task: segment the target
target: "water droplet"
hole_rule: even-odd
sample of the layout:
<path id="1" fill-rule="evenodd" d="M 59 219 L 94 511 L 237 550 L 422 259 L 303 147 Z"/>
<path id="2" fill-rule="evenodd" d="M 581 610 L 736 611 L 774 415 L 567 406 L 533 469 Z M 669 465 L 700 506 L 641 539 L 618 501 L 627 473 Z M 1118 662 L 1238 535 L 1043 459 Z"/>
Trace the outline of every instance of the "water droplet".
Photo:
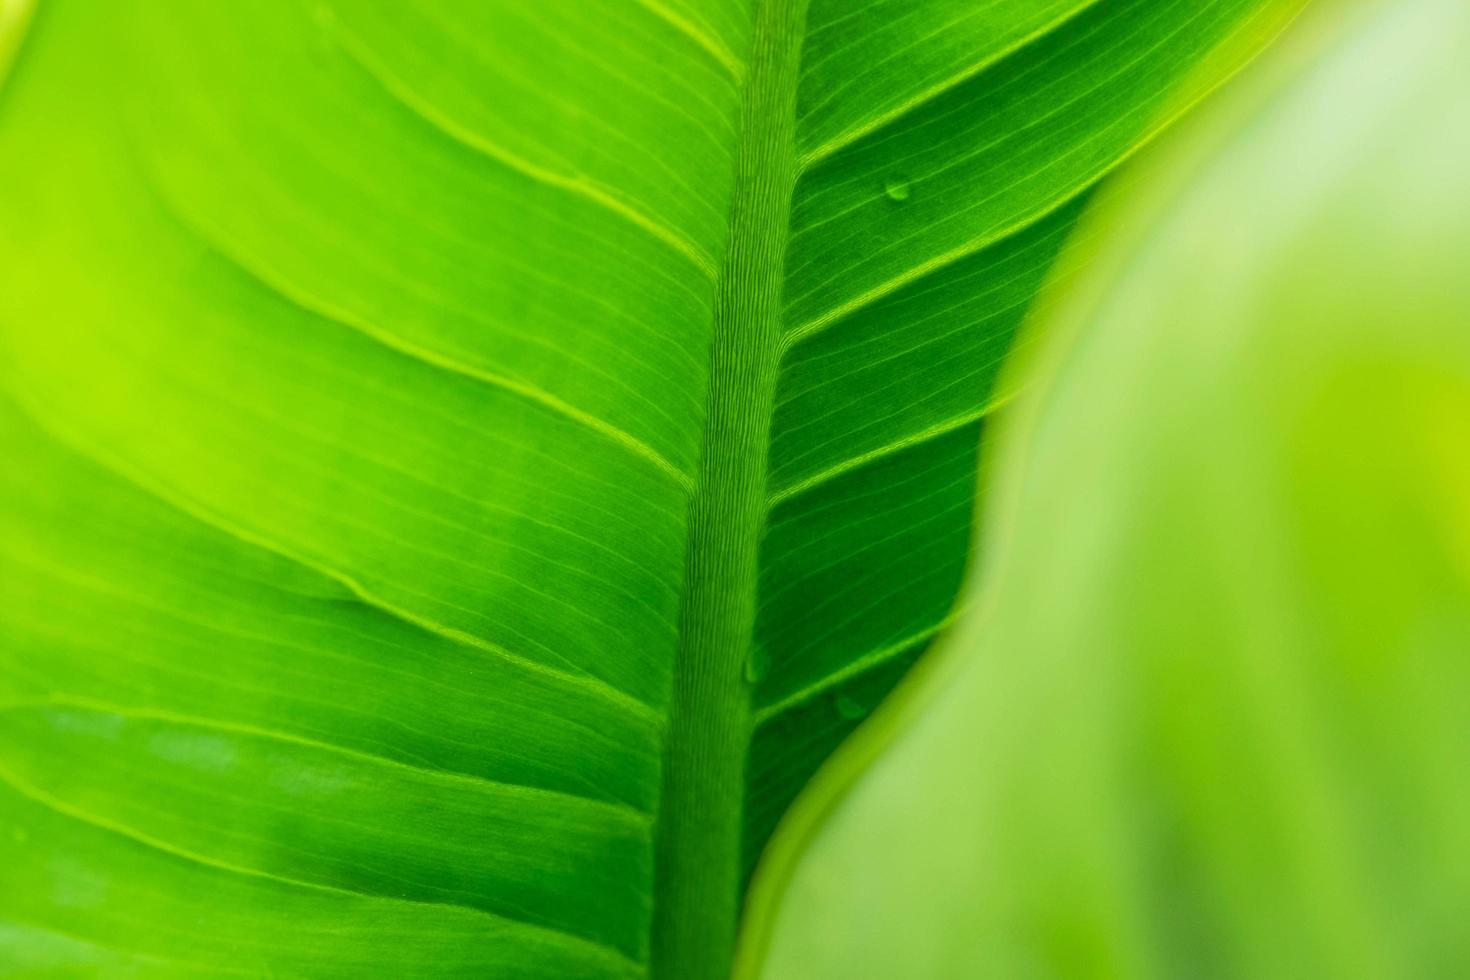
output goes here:
<path id="1" fill-rule="evenodd" d="M 758 683 L 768 674 L 770 666 L 770 656 L 762 646 L 753 646 L 745 662 L 745 679 L 752 684 Z"/>
<path id="2" fill-rule="evenodd" d="M 906 201 L 911 195 L 911 186 L 909 180 L 902 176 L 893 176 L 886 179 L 884 183 L 884 192 L 889 199 L 898 202 Z"/>
<path id="3" fill-rule="evenodd" d="M 844 720 L 857 720 L 864 717 L 867 713 L 863 705 L 856 700 L 846 695 L 838 695 L 835 700 L 835 705 L 837 712 Z"/>

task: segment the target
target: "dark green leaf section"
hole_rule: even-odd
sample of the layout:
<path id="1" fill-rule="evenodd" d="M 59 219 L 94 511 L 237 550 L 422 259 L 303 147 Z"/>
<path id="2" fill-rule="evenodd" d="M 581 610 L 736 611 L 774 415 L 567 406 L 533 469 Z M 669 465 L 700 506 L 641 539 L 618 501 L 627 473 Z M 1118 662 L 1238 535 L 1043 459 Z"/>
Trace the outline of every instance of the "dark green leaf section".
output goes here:
<path id="1" fill-rule="evenodd" d="M 976 439 L 998 402 L 994 372 L 1090 186 L 1275 29 L 1283 6 L 1259 1 L 841 3 L 714 0 L 250 3 L 49 0 L 40 5 L 0 106 L 0 736 L 0 968 L 66 974 L 609 977 L 647 975 L 655 955 L 678 980 L 722 972 L 746 870 L 797 788 L 947 622 L 968 547 Z M 670 928 L 703 957 L 697 971 L 661 951 Z M 16 38 L 13 2 L 0 15 L 0 65 Z"/>
<path id="2" fill-rule="evenodd" d="M 752 753 L 748 774 L 747 867 L 757 858 L 771 826 L 812 772 L 876 701 L 875 690 L 902 674 L 888 663 L 909 661 L 948 621 L 964 569 L 975 493 L 975 446 L 983 419 L 1007 396 L 993 387 L 1000 361 L 1090 189 L 1182 107 L 1199 98 L 1246 51 L 1277 31 L 1293 4 L 1149 0 L 1119 3 L 962 5 L 941 18 L 936 3 L 906 4 L 903 12 L 813 0 L 798 105 L 802 171 L 794 192 L 784 290 L 786 331 L 769 456 L 770 517 L 763 544 Z M 866 91 L 877 99 L 869 114 L 839 100 L 825 71 L 839 62 L 855 74 L 835 91 Z M 902 45 L 893 36 L 921 22 L 933 28 Z"/>

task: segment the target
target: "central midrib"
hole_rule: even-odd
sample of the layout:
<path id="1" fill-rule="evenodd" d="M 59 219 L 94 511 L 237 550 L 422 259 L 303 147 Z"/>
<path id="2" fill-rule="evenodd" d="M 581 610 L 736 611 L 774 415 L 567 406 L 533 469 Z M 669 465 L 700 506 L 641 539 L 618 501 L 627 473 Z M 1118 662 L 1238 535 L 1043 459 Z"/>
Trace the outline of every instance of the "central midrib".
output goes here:
<path id="1" fill-rule="evenodd" d="M 755 625 L 758 548 L 766 512 L 768 449 L 782 330 L 781 289 L 796 161 L 794 136 L 796 84 L 807 0 L 758 0 L 735 163 L 728 244 L 717 287 L 705 436 L 698 482 L 691 502 L 684 599 L 666 746 L 662 799 L 657 829 L 651 972 L 661 980 L 714 980 L 728 976 L 740 907 L 744 772 L 751 725 L 750 688 L 745 675 Z"/>

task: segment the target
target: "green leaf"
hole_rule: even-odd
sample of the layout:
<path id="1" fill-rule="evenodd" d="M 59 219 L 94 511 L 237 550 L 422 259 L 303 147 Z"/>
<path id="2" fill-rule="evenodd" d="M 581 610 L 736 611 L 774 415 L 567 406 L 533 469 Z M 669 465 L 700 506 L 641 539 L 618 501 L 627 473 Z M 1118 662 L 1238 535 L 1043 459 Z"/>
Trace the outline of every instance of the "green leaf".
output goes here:
<path id="1" fill-rule="evenodd" d="M 1397 0 L 1322 11 L 1247 90 L 1111 192 L 1117 197 L 1088 226 L 1090 272 L 1059 304 L 1034 365 L 1036 382 L 1000 432 L 974 612 L 797 803 L 754 887 L 739 976 L 809 980 L 856 977 L 983 978 L 1426 978 L 1470 975 L 1464 913 L 1470 902 L 1470 475 L 1470 183 L 1470 9 L 1456 0 Z"/>
<path id="2" fill-rule="evenodd" d="M 726 973 L 745 878 L 790 799 L 948 621 L 967 555 L 977 441 L 1001 356 L 1090 188 L 1279 29 L 1296 4 L 1254 0 L 924 2 L 612 0 L 257 3 L 43 0 L 0 100 L 0 738 L 0 961 L 41 974 L 641 976 L 697 980 Z"/>

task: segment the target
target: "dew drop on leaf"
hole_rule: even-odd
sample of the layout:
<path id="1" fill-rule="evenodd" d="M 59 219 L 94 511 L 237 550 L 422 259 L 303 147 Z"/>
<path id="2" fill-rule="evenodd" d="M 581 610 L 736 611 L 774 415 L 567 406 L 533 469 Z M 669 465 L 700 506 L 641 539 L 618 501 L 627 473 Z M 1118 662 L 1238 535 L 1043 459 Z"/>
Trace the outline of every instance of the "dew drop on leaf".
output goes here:
<path id="1" fill-rule="evenodd" d="M 856 720 L 865 716 L 867 712 L 863 705 L 856 700 L 846 695 L 838 695 L 835 700 L 835 707 L 839 715 L 845 720 Z"/>
<path id="2" fill-rule="evenodd" d="M 911 192 L 910 181 L 904 176 L 893 176 L 886 179 L 884 183 L 884 191 L 888 199 L 899 202 L 906 201 L 910 196 Z"/>

